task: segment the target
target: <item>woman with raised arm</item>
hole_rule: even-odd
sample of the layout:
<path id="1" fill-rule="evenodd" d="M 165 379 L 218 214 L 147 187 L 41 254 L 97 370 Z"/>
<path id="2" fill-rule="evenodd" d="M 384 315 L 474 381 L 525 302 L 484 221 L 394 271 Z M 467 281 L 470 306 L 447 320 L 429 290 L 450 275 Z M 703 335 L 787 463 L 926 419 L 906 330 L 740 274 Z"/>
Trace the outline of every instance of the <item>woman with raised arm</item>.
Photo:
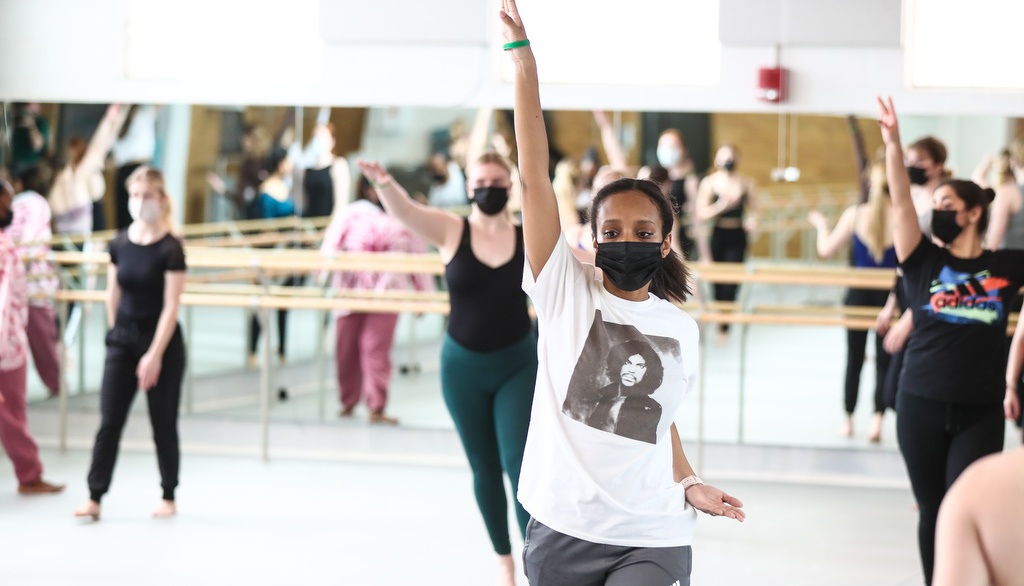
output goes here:
<path id="1" fill-rule="evenodd" d="M 935 190 L 931 217 L 932 239 L 923 238 L 910 189 L 911 184 L 900 143 L 897 120 L 891 99 L 886 103 L 879 99 L 881 111 L 879 122 L 886 147 L 887 172 L 893 206 L 894 246 L 904 274 L 903 284 L 913 318 L 914 332 L 907 344 L 897 405 L 897 437 L 920 512 L 918 539 L 926 583 L 931 584 L 934 561 L 935 527 L 939 506 L 949 486 L 969 464 L 982 457 L 1002 450 L 1004 435 L 1003 412 L 1003 357 L 1009 303 L 1024 282 L 1024 250 L 985 251 L 981 246 L 994 193 L 970 181 L 951 179 L 940 182 Z"/>
<path id="2" fill-rule="evenodd" d="M 147 166 L 140 166 L 128 177 L 126 186 L 129 193 L 128 209 L 133 222 L 110 242 L 106 309 L 109 331 L 106 337 L 107 352 L 101 389 L 101 425 L 96 437 L 88 480 L 90 499 L 73 514 L 77 517 L 100 518 L 100 500 L 109 488 L 123 430 L 137 390 L 142 389 L 146 395 L 161 478 L 162 501 L 152 514 L 156 518 L 173 516 L 176 512 L 175 495 L 178 479 L 180 450 L 177 423 L 185 361 L 185 348 L 177 316 L 185 280 L 186 265 L 182 245 L 173 233 L 173 213 L 162 172 Z"/>
<path id="3" fill-rule="evenodd" d="M 714 225 L 710 240 L 711 259 L 717 262 L 743 263 L 746 258 L 749 234 L 756 230 L 759 220 L 759 205 L 753 180 L 737 172 L 738 154 L 734 146 L 723 145 L 717 150 L 714 161 L 716 169 L 699 183 L 696 206 L 697 222 L 713 221 Z M 737 296 L 738 286 L 734 284 L 714 284 L 714 296 L 717 301 L 734 302 Z M 728 323 L 718 325 L 718 336 L 715 342 L 721 345 L 728 341 Z"/>
<path id="4" fill-rule="evenodd" d="M 694 321 L 671 302 L 687 298 L 687 268 L 672 246 L 673 209 L 654 182 L 625 178 L 607 184 L 594 196 L 590 215 L 597 266 L 603 268 L 604 280 L 595 280 L 594 266 L 579 263 L 561 234 L 556 200 L 548 175 L 548 147 L 541 106 L 536 62 L 514 0 L 505 0 L 501 17 L 507 49 L 515 65 L 515 126 L 523 188 L 523 219 L 527 261 L 522 285 L 532 299 L 540 321 L 540 362 L 532 415 L 518 498 L 531 516 L 524 556 L 525 572 L 532 586 L 617 585 L 688 585 L 696 510 L 741 520 L 745 517 L 739 500 L 701 482 L 686 459 L 673 420 L 686 393 L 694 388 L 698 371 L 698 328 Z"/>
<path id="5" fill-rule="evenodd" d="M 817 228 L 817 253 L 822 258 L 832 257 L 844 244 L 852 243 L 852 266 L 858 268 L 884 268 L 895 269 L 896 265 L 892 225 L 892 208 L 884 163 L 878 162 L 870 166 L 869 194 L 867 202 L 849 207 L 842 214 L 834 229 L 829 232 L 825 216 L 816 210 L 809 213 L 809 221 Z M 845 404 L 846 418 L 839 434 L 845 437 L 853 437 L 853 414 L 857 402 L 868 334 L 867 330 L 847 329 L 848 352 L 845 385 Z M 874 403 L 874 415 L 868 437 L 870 442 L 879 442 L 886 405 L 883 396 L 884 387 L 891 356 L 883 348 L 884 334 L 875 332 L 876 368 Z M 843 303 L 850 306 L 884 307 L 890 291 L 850 288 Z"/>
<path id="6" fill-rule="evenodd" d="M 512 496 L 521 534 L 525 535 L 528 518 L 516 495 L 530 415 L 537 369 L 536 338 L 528 312 L 526 296 L 520 286 L 524 262 L 522 228 L 513 224 L 506 209 L 512 169 L 504 157 L 488 151 L 467 168 L 467 192 L 471 194 L 472 210 L 468 218 L 415 202 L 378 162 L 357 161 L 362 173 L 372 182 L 387 213 L 438 250 L 446 266 L 445 273 L 450 295 L 450 320 L 441 351 L 441 383 L 443 396 L 471 466 L 476 499 L 494 549 L 499 557 L 498 583 L 503 586 L 514 585 L 514 569 L 508 523 L 508 506 L 502 473 L 507 474 L 513 490 Z"/>

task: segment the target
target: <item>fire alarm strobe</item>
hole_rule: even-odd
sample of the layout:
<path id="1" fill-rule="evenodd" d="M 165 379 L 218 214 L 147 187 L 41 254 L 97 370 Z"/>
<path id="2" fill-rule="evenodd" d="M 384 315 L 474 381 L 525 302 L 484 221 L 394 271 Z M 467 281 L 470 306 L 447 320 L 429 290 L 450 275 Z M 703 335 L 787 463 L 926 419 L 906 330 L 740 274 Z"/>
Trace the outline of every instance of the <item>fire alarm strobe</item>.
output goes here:
<path id="1" fill-rule="evenodd" d="M 788 70 L 784 68 L 763 68 L 759 69 L 759 76 L 757 92 L 757 99 L 761 101 L 772 103 L 780 103 L 786 101 L 787 88 Z"/>

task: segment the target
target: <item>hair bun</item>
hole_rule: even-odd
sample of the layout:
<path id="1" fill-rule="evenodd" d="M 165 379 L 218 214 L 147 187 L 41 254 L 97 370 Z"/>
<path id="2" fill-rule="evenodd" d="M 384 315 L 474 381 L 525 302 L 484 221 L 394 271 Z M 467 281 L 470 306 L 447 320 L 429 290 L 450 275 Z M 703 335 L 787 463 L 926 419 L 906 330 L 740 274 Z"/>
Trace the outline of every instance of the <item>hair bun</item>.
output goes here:
<path id="1" fill-rule="evenodd" d="M 989 204 L 993 202 L 995 198 L 995 191 L 991 187 L 982 189 L 982 193 L 983 197 Z"/>

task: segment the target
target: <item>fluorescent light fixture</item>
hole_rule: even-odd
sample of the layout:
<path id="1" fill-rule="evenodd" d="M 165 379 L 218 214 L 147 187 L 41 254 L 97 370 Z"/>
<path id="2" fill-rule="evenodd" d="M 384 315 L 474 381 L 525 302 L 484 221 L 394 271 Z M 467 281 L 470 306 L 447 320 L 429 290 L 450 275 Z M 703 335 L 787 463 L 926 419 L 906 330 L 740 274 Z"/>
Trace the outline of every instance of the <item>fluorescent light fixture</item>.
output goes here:
<path id="1" fill-rule="evenodd" d="M 210 81 L 215 82 L 264 81 L 271 83 L 319 80 L 322 76 L 323 43 L 319 35 L 319 0 L 176 0 L 172 2 L 156 2 L 152 0 L 129 0 L 126 57 L 128 79 L 136 80 Z"/>
<path id="2" fill-rule="evenodd" d="M 720 79 L 721 45 L 718 39 L 719 24 L 719 0 L 594 0 L 523 0 L 519 7 L 538 61 L 539 78 L 542 83 L 620 85 L 717 85 Z M 503 79 L 509 83 L 515 78 L 513 69 L 507 57 L 503 66 Z M 500 27 L 496 27 L 496 46 L 503 44 Z"/>
<path id="3" fill-rule="evenodd" d="M 919 87 L 1024 89 L 1024 69 L 1016 65 L 1019 60 L 1021 25 L 1024 21 L 1024 2 L 1017 0 L 916 0 L 910 5 L 908 46 L 911 85 Z"/>

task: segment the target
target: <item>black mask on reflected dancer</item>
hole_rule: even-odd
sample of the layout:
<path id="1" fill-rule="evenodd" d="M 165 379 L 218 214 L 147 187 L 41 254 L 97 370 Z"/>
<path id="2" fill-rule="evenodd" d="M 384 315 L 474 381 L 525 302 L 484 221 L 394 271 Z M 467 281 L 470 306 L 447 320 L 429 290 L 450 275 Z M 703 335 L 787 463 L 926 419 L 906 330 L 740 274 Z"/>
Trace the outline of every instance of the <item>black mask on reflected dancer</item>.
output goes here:
<path id="1" fill-rule="evenodd" d="M 0 229 L 4 229 L 10 226 L 13 221 L 14 217 L 14 211 L 13 206 L 8 212 L 7 216 L 3 218 L 0 218 Z"/>
<path id="2" fill-rule="evenodd" d="M 959 226 L 956 221 L 957 211 L 953 210 L 933 210 L 931 222 L 932 232 L 937 238 L 948 245 L 952 243 L 960 234 L 963 230 L 963 227 Z"/>
<path id="3" fill-rule="evenodd" d="M 505 187 L 480 187 L 473 190 L 473 201 L 484 214 L 489 215 L 496 215 L 504 209 L 508 201 L 508 189 Z"/>
<path id="4" fill-rule="evenodd" d="M 616 287 L 623 291 L 634 291 L 638 290 L 651 281 L 664 262 L 661 252 L 662 242 L 610 242 L 597 244 L 596 266 L 602 269 L 606 278 Z"/>
<path id="5" fill-rule="evenodd" d="M 912 185 L 923 185 L 927 183 L 928 179 L 924 168 L 916 166 L 909 166 L 907 169 L 910 181 Z"/>

